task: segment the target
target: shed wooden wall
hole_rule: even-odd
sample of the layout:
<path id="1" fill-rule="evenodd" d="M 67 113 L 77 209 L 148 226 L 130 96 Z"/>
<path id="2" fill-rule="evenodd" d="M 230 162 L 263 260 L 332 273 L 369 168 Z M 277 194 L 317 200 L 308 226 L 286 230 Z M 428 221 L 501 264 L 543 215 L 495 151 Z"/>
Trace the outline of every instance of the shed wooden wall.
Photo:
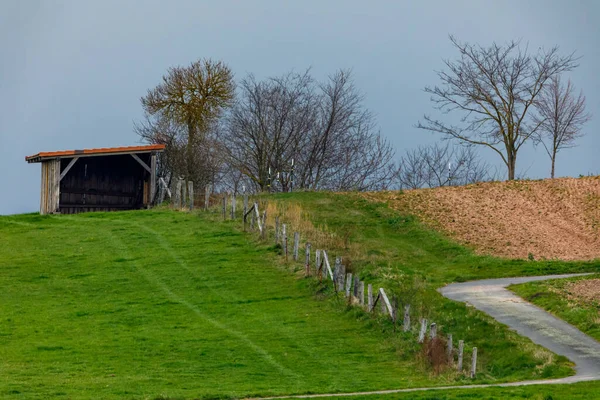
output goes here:
<path id="1" fill-rule="evenodd" d="M 149 204 L 148 188 L 150 175 L 130 154 L 113 156 L 81 157 L 73 166 L 60 183 L 60 199 L 59 212 L 68 214 L 91 211 L 109 211 L 137 209 Z M 150 165 L 150 154 L 139 154 L 140 159 Z M 65 158 L 61 160 L 63 171 L 72 159 Z"/>
<path id="2" fill-rule="evenodd" d="M 61 161 L 58 159 L 43 161 L 41 169 L 41 191 L 40 210 L 40 214 L 47 214 L 56 212 L 58 210 L 60 197 L 59 193 L 60 181 Z"/>

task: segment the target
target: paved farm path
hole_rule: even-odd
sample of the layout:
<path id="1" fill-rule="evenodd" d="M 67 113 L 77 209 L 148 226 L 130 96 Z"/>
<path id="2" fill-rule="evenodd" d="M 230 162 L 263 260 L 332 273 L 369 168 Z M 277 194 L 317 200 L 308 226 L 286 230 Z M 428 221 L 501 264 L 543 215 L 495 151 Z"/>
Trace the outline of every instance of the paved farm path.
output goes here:
<path id="1" fill-rule="evenodd" d="M 576 375 L 558 379 L 515 382 L 510 383 L 402 389 L 351 393 L 320 394 L 274 397 L 262 399 L 337 397 L 376 394 L 386 394 L 432 390 L 437 390 L 519 386 L 543 384 L 563 384 L 600 379 L 600 343 L 559 318 L 524 300 L 507 289 L 508 285 L 544 280 L 575 277 L 589 274 L 567 274 L 563 275 L 491 279 L 451 284 L 439 289 L 440 293 L 450 299 L 467 303 L 484 312 L 540 345 L 557 354 L 565 356 L 575 363 Z"/>

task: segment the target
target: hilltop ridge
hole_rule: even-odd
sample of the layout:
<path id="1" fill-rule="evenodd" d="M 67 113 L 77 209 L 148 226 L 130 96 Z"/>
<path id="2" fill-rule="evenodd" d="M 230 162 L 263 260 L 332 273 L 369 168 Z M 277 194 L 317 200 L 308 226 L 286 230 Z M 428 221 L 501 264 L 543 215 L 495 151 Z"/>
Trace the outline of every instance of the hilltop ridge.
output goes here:
<path id="1" fill-rule="evenodd" d="M 441 231 L 461 243 L 472 248 L 478 253 L 513 258 L 557 259 L 566 260 L 591 260 L 600 258 L 600 176 L 590 177 L 479 183 L 465 186 L 410 190 L 399 192 L 368 193 L 363 196 L 369 199 L 388 203 L 391 208 L 404 212 L 418 215 L 425 224 Z"/>

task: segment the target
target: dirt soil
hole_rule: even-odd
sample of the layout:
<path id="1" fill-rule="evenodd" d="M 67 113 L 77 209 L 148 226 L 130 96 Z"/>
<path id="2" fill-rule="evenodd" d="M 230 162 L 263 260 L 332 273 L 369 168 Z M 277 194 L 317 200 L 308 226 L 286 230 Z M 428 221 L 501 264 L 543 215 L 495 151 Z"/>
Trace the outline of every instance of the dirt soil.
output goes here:
<path id="1" fill-rule="evenodd" d="M 459 187 L 449 187 L 390 192 L 367 193 L 362 195 L 371 200 L 387 202 L 391 207 L 403 212 L 418 215 L 425 224 L 441 231 L 463 244 L 473 248 L 476 252 L 511 258 L 557 259 L 570 260 L 588 260 L 600 258 L 600 176 L 579 178 L 563 178 L 551 180 L 496 182 L 488 182 Z"/>
<path id="2" fill-rule="evenodd" d="M 574 296 L 587 302 L 593 302 L 600 303 L 600 279 L 589 279 L 585 280 L 580 280 L 568 283 L 565 288 L 568 294 Z"/>

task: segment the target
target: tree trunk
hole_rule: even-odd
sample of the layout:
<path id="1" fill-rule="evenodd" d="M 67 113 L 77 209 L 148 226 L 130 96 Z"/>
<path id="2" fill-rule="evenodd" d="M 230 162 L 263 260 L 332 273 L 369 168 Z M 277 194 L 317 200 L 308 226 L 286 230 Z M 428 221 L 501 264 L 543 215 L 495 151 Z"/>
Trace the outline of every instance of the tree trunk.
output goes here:
<path id="1" fill-rule="evenodd" d="M 510 152 L 509 151 L 508 158 L 507 166 L 508 168 L 508 180 L 510 181 L 515 179 L 516 159 L 516 153 Z"/>
<path id="2" fill-rule="evenodd" d="M 555 164 L 556 154 L 557 154 L 556 150 L 554 150 L 551 159 L 551 179 L 554 179 L 555 177 Z"/>

